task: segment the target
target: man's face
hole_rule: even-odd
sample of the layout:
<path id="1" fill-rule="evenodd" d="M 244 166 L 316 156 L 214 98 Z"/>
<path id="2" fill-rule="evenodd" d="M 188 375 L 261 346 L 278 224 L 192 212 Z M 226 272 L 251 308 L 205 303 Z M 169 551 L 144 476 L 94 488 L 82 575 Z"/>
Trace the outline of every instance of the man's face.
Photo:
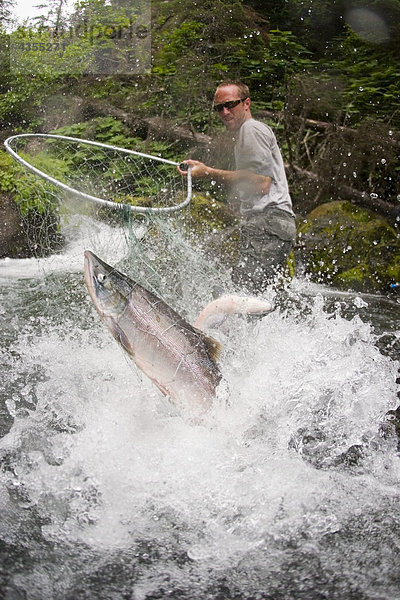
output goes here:
<path id="1" fill-rule="evenodd" d="M 218 116 L 229 131 L 237 131 L 247 119 L 251 118 L 250 107 L 250 97 L 243 101 L 233 108 L 229 109 L 225 107 L 220 111 L 218 112 Z M 235 101 L 241 98 L 241 95 L 238 89 L 235 85 L 228 85 L 217 89 L 214 98 L 214 105 L 216 105 L 231 101 Z"/>

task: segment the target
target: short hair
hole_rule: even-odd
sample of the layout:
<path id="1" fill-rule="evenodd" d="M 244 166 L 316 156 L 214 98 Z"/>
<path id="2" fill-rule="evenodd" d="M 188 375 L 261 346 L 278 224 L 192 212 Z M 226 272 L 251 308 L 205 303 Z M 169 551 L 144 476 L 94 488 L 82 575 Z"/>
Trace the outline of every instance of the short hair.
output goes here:
<path id="1" fill-rule="evenodd" d="M 250 97 L 250 91 L 248 86 L 242 82 L 241 81 L 231 80 L 226 80 L 222 82 L 217 86 L 217 90 L 223 87 L 231 86 L 232 85 L 236 86 L 242 99 L 244 99 Z"/>

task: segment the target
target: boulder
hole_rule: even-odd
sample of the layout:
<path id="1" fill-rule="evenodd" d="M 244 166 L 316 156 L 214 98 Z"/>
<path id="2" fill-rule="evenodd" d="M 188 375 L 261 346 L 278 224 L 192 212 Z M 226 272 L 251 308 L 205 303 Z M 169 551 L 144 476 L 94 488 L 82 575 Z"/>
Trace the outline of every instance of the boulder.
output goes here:
<path id="1" fill-rule="evenodd" d="M 336 201 L 320 205 L 314 209 L 298 227 L 297 264 L 301 263 L 304 271 L 313 281 L 332 285 L 338 288 L 364 292 L 384 292 L 390 289 L 391 284 L 400 281 L 400 240 L 398 232 L 383 218 L 373 212 L 345 201 Z"/>
<path id="2" fill-rule="evenodd" d="M 223 264 L 228 268 L 233 266 L 236 262 L 239 249 L 239 243 L 240 237 L 238 220 L 228 207 L 226 203 L 224 203 L 210 195 L 195 192 L 190 203 L 190 228 L 192 233 L 201 241 L 205 251 L 211 257 L 218 256 Z"/>
<path id="3" fill-rule="evenodd" d="M 29 256 L 31 253 L 26 233 L 19 210 L 10 194 L 6 193 L 0 193 L 0 259 L 7 257 L 20 258 Z"/>

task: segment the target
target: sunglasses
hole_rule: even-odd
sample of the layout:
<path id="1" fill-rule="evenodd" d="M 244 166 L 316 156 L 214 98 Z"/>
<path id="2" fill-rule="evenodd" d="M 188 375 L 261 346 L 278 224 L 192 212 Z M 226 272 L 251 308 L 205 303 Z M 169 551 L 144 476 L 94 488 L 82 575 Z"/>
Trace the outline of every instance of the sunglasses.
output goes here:
<path id="1" fill-rule="evenodd" d="M 224 108 L 230 110 L 234 108 L 239 105 L 239 103 L 243 102 L 248 98 L 242 98 L 244 99 L 240 99 L 233 101 L 228 101 L 223 103 L 217 104 L 214 105 L 214 110 L 218 112 L 222 112 Z"/>

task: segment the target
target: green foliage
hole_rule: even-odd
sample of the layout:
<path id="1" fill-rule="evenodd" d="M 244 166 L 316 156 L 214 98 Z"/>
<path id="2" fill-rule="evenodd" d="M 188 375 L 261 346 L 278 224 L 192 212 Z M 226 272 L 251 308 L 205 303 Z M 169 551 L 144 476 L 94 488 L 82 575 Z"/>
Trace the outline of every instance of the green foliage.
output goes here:
<path id="1" fill-rule="evenodd" d="M 371 45 L 361 40 L 352 30 L 348 29 L 345 36 L 335 41 L 332 51 L 333 57 L 330 61 L 330 73 L 340 77 L 346 84 L 343 94 L 343 108 L 351 117 L 353 123 L 358 123 L 362 119 L 368 116 L 388 120 L 393 119 L 400 124 L 398 103 L 400 95 L 400 62 L 396 54 L 384 47 Z"/>
<path id="2" fill-rule="evenodd" d="M 94 181 L 96 174 L 100 176 L 103 188 L 112 190 L 111 195 L 116 188 L 129 189 L 129 194 L 135 194 L 135 202 L 139 196 L 149 197 L 159 193 L 160 182 L 165 174 L 165 181 L 170 177 L 171 166 L 157 163 L 157 179 L 148 175 L 148 159 L 144 157 L 137 157 L 133 158 L 136 173 L 143 173 L 143 175 L 132 177 L 131 165 L 127 162 L 126 157 L 122 158 L 113 152 L 110 154 L 108 149 L 100 147 L 92 147 L 89 154 L 86 147 L 74 147 L 73 151 L 58 146 L 56 141 L 53 150 L 66 167 L 69 176 L 73 181 L 75 169 L 79 169 L 79 177 L 87 175 L 88 179 Z M 176 155 L 166 142 L 154 141 L 146 142 L 139 138 L 130 136 L 125 124 L 112 117 L 99 117 L 87 122 L 59 128 L 54 133 L 65 136 L 82 138 L 97 141 L 108 145 L 137 151 L 165 158 L 178 162 L 184 157 Z M 131 196 L 126 196 L 123 201 L 128 203 L 132 200 Z M 114 200 L 121 202 L 121 195 Z"/>
<path id="3" fill-rule="evenodd" d="M 176 73 L 178 67 L 178 63 L 177 59 L 186 54 L 191 53 L 196 50 L 200 34 L 204 28 L 201 23 L 194 21 L 186 21 L 164 36 L 164 43 L 158 57 L 158 63 L 153 68 L 153 73 L 164 75 Z"/>
<path id="4" fill-rule="evenodd" d="M 68 43 L 62 39 L 55 41 L 46 29 L 42 30 L 34 30 L 24 27 L 19 27 L 16 31 L 12 32 L 10 48 L 11 71 L 17 75 L 37 76 L 42 79 L 51 80 L 68 73 L 79 77 L 89 65 L 92 59 L 92 49 L 88 40 L 83 39 L 76 43 Z"/>
<path id="5" fill-rule="evenodd" d="M 149 8 L 146 1 L 125 5 L 115 2 L 105 3 L 99 0 L 79 0 L 75 5 L 75 12 L 67 19 L 59 16 L 58 11 L 55 23 L 51 11 L 46 15 L 38 16 L 36 25 L 22 26 L 11 32 L 11 68 L 16 72 L 27 74 L 38 74 L 53 77 L 57 75 L 72 75 L 79 77 L 86 73 L 133 73 L 137 71 L 136 59 L 140 59 L 143 69 L 147 65 L 149 54 L 149 43 L 145 41 L 148 36 L 144 25 Z"/>
<path id="6" fill-rule="evenodd" d="M 110 145 L 142 152 L 158 156 L 178 162 L 183 157 L 175 151 L 167 142 L 156 140 L 145 141 L 142 139 L 131 135 L 126 125 L 121 121 L 113 117 L 99 117 L 88 121 L 62 127 L 55 130 L 52 133 L 69 137 L 74 137 L 96 141 Z M 74 156 L 80 160 L 80 158 L 75 152 Z M 69 159 L 73 161 L 74 157 Z"/>
<path id="7" fill-rule="evenodd" d="M 210 107 L 216 83 L 227 78 L 241 78 L 251 87 L 253 98 L 261 109 L 280 109 L 285 105 L 292 80 L 317 75 L 317 79 L 340 79 L 346 85 L 338 108 L 351 115 L 354 123 L 371 114 L 379 118 L 392 117 L 398 119 L 399 72 L 397 40 L 400 36 L 397 16 L 400 10 L 398 0 L 370 0 L 366 3 L 352 0 L 345 15 L 340 0 L 322 0 L 317 3 L 307 0 L 249 0 L 245 5 L 239 0 L 206 0 L 201 3 L 194 0 L 172 0 L 165 2 L 155 0 L 152 31 L 153 65 L 151 77 L 141 76 L 124 84 L 117 77 L 102 78 L 101 83 L 92 82 L 92 96 L 109 98 L 110 94 L 125 103 L 132 96 L 140 100 L 134 105 L 147 114 L 168 115 L 188 122 L 198 130 L 206 131 L 215 123 Z M 140 5 L 126 7 L 96 0 L 81 0 L 70 18 L 70 25 L 80 32 L 76 40 L 69 40 L 62 53 L 14 52 L 15 69 L 0 78 L 0 123 L 27 127 L 26 123 L 38 122 L 41 106 L 45 97 L 62 84 L 67 73 L 71 83 L 71 73 L 77 82 L 88 69 L 98 50 L 112 46 L 112 29 L 127 28 L 129 18 L 143 10 Z M 350 10 L 362 8 L 377 13 L 387 24 L 390 40 L 384 45 L 370 44 L 346 26 L 344 18 Z M 14 50 L 20 41 L 34 39 L 35 43 L 45 43 L 47 29 L 21 27 L 13 34 L 12 43 Z M 105 132 L 105 139 L 119 145 L 118 135 Z M 258 15 L 249 11 L 248 4 L 260 11 Z"/>
<path id="8" fill-rule="evenodd" d="M 46 76 L 34 76 L 11 73 L 5 73 L 0 79 L 0 127 L 7 128 L 11 126 L 20 127 L 25 131 L 29 125 L 36 126 L 40 119 L 40 108 L 44 100 L 55 88 L 58 82 L 57 78 L 51 80 Z"/>
<path id="9" fill-rule="evenodd" d="M 162 27 L 154 41 L 153 72 L 157 77 L 160 93 L 153 93 L 146 103 L 146 109 L 178 116 L 189 120 L 197 129 L 207 130 L 214 120 L 210 108 L 216 83 L 224 79 L 241 79 L 251 87 L 254 100 L 269 108 L 283 106 L 288 79 L 294 72 L 311 68 L 313 62 L 306 48 L 299 43 L 291 32 L 277 29 L 267 33 L 265 19 L 256 23 L 239 1 L 218 0 L 218 2 L 194 3 L 173 2 L 161 6 L 162 11 L 169 11 L 170 18 L 174 9 L 174 27 Z M 190 19 L 182 11 L 183 5 L 191 4 Z M 165 13 L 163 18 L 160 22 L 169 22 Z"/>
<path id="10" fill-rule="evenodd" d="M 112 26 L 127 27 L 127 13 L 121 4 L 117 8 L 115 2 L 105 3 L 100 0 L 81 0 L 70 18 L 70 25 L 78 29 L 86 21 L 93 26 L 92 37 L 82 30 L 78 40 L 69 42 L 62 55 L 48 55 L 39 70 L 38 54 L 22 54 L 11 72 L 3 71 L 0 77 L 0 126 L 22 131 L 35 129 L 41 123 L 43 103 L 47 96 L 60 91 L 81 96 L 100 98 L 125 110 L 172 118 L 198 131 L 213 132 L 220 123 L 211 109 L 215 85 L 223 79 L 240 78 L 250 86 L 255 109 L 285 110 L 287 119 L 277 129 L 283 151 L 294 151 L 301 167 L 318 171 L 323 162 L 317 160 L 319 149 L 325 147 L 325 163 L 336 163 L 331 172 L 364 190 L 377 191 L 382 198 L 395 197 L 398 192 L 398 166 L 388 152 L 389 145 L 379 147 L 380 155 L 390 161 L 390 166 L 375 165 L 376 159 L 366 146 L 377 147 L 373 139 L 362 147 L 358 141 L 360 160 L 356 167 L 349 169 L 356 153 L 342 141 L 341 150 L 336 152 L 332 134 L 309 135 L 306 151 L 296 121 L 290 122 L 291 115 L 360 127 L 367 122 L 376 133 L 378 120 L 386 124 L 396 138 L 400 123 L 398 103 L 400 92 L 399 40 L 400 35 L 399 0 L 351 0 L 344 6 L 342 0 L 203 0 L 153 0 L 152 48 L 153 56 L 153 73 L 133 76 L 88 78 L 84 75 L 99 49 L 112 47 Z M 95 140 L 125 148 L 131 148 L 177 160 L 173 144 L 165 142 L 145 142 L 131 133 L 125 123 L 111 117 L 103 117 L 59 129 L 58 134 Z M 386 43 L 371 42 L 349 19 L 350 11 L 361 9 L 363 15 L 373 13 L 386 23 L 388 35 Z M 35 35 L 39 44 L 46 33 L 45 29 L 25 27 L 15 33 L 14 42 Z M 123 181 L 125 174 L 124 165 L 115 162 L 107 176 Z M 82 158 L 79 149 L 75 156 L 58 156 L 72 169 Z M 101 150 L 92 154 L 88 168 L 96 166 L 104 157 Z M 3 56 L 7 56 L 8 39 L 3 31 L 0 36 Z M 141 4 L 125 2 L 124 6 L 137 13 L 142 10 Z M 352 160 L 342 158 L 344 150 L 352 152 Z M 143 188 L 150 189 L 151 182 L 143 179 Z M 357 172 L 357 181 L 351 179 L 353 170 Z M 93 36 L 93 30 L 102 34 Z"/>
<path id="11" fill-rule="evenodd" d="M 254 92 L 253 96 L 256 101 L 260 99 L 269 102 L 266 107 L 276 109 L 279 102 L 283 104 L 287 95 L 289 82 L 295 73 L 304 73 L 312 70 L 316 63 L 312 60 L 311 53 L 297 41 L 294 35 L 290 31 L 270 30 L 269 35 L 269 42 L 268 47 L 264 49 L 262 60 L 257 62 L 253 58 L 243 65 L 243 77 Z"/>
<path id="12" fill-rule="evenodd" d="M 0 22 L 0 73 L 7 73 L 9 70 L 9 37 L 6 33 L 2 28 Z"/>
<path id="13" fill-rule="evenodd" d="M 0 190 L 4 192 L 9 192 L 14 190 L 14 177 L 13 168 L 15 164 L 12 158 L 6 152 L 2 151 L 0 153 Z"/>
<path id="14" fill-rule="evenodd" d="M 38 179 L 27 172 L 25 168 L 17 163 L 4 151 L 0 151 L 0 190 L 7 192 L 11 192 L 16 203 L 24 216 L 33 211 L 42 215 L 50 211 L 56 212 L 58 202 L 54 195 L 54 191 L 51 185 L 41 181 L 38 186 Z M 61 179 L 66 170 L 66 166 L 61 161 L 55 164 L 53 160 L 49 160 L 44 156 L 39 156 L 35 166 L 52 176 Z"/>
<path id="15" fill-rule="evenodd" d="M 327 42 L 342 33 L 343 29 L 343 14 L 347 9 L 342 0 L 318 0 L 318 2 L 311 0 L 290 0 L 288 9 L 289 13 L 290 27 L 295 36 L 299 40 L 314 54 L 315 58 L 319 58 L 323 56 Z"/>
<path id="16" fill-rule="evenodd" d="M 141 145 L 143 141 L 130 135 L 126 126 L 120 121 L 112 117 L 99 117 L 92 120 L 59 128 L 52 133 L 59 135 L 87 139 L 125 148 L 134 148 L 140 143 Z M 78 155 L 78 160 L 81 158 Z"/>
<path id="17" fill-rule="evenodd" d="M 250 55 L 261 64 L 263 60 L 265 44 L 260 33 L 248 19 L 241 3 L 237 0 L 219 0 L 212 2 L 208 0 L 202 3 L 192 2 L 180 2 L 176 0 L 159 6 L 164 21 L 169 27 L 162 26 L 154 37 L 153 71 L 160 93 L 154 93 L 146 104 L 147 109 L 187 119 L 199 129 L 207 129 L 211 122 L 210 106 L 216 82 L 229 77 L 238 77 L 242 71 L 243 65 L 247 64 Z M 170 23 L 171 18 L 175 19 L 172 27 Z M 254 71 L 249 65 L 248 71 Z"/>

